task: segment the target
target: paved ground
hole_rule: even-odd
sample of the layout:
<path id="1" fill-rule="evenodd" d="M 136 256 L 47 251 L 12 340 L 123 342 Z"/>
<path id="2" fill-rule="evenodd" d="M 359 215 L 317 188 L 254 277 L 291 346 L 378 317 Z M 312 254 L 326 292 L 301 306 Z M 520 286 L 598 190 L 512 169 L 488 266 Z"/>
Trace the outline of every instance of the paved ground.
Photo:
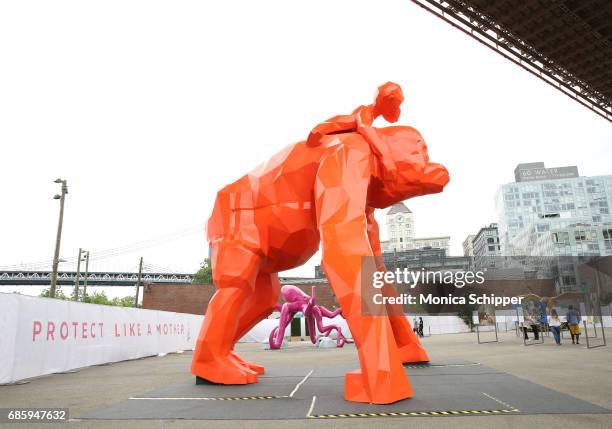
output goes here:
<path id="1" fill-rule="evenodd" d="M 554 414 L 527 414 L 445 417 L 379 417 L 334 419 L 242 420 L 84 420 L 70 422 L 70 428 L 186 428 L 207 426 L 225 428 L 301 428 L 312 427 L 367 428 L 408 426 L 412 427 L 459 428 L 489 427 L 502 428 L 520 425 L 555 425 L 559 427 L 612 427 L 612 402 L 612 349 L 605 347 L 587 350 L 583 345 L 566 344 L 557 348 L 548 337 L 545 344 L 525 347 L 512 331 L 500 335 L 501 343 L 477 344 L 475 334 L 460 334 L 428 337 L 423 341 L 434 363 L 481 363 L 494 378 L 487 382 L 491 391 L 505 385 L 507 393 L 529 385 L 538 390 L 527 390 L 523 399 L 536 392 L 544 408 L 547 400 L 558 405 Z M 23 385 L 0 387 L 0 407 L 49 407 L 58 406 L 69 407 L 73 418 L 102 415 L 107 407 L 123 407 L 129 397 L 156 396 L 150 392 L 171 394 L 174 390 L 179 393 L 193 389 L 193 379 L 188 370 L 191 356 L 186 353 L 145 359 L 83 369 L 75 373 L 54 375 L 40 378 Z M 261 345 L 247 344 L 239 346 L 239 351 L 245 358 L 265 364 L 271 375 L 288 376 L 291 370 L 315 367 L 322 378 L 305 383 L 298 391 L 295 402 L 286 403 L 301 415 L 303 404 L 313 393 L 334 391 L 333 379 L 325 380 L 325 367 L 344 369 L 357 366 L 355 348 L 314 350 L 307 344 L 292 343 L 289 349 L 280 351 L 265 351 Z M 442 369 L 408 369 L 418 394 L 419 385 L 425 395 L 426 384 L 436 379 L 427 375 Z M 463 376 L 483 372 L 478 365 L 445 369 L 447 375 Z M 255 416 L 261 407 L 261 401 L 233 401 L 236 416 L 251 406 Z M 446 391 L 440 389 L 440 395 L 461 397 L 461 382 Z M 587 414 L 575 414 L 584 403 L 594 410 L 605 410 Z M 334 406 L 330 398 L 319 403 L 322 411 Z M 282 391 L 269 393 L 285 396 L 290 392 L 283 386 Z M 300 374 L 287 385 L 294 385 L 301 379 Z M 50 424 L 31 425 L 31 427 L 50 428 Z M 564 409 L 574 414 L 556 414 Z M 0 427 L 27 427 L 4 424 Z M 231 411 L 223 418 L 233 418 Z M 508 399 L 497 394 L 496 399 Z"/>

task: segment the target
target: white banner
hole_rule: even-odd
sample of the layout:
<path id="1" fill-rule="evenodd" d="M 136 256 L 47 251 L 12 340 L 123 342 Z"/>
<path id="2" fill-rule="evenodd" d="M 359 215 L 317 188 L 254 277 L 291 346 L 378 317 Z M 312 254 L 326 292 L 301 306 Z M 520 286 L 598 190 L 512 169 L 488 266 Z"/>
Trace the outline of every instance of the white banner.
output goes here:
<path id="1" fill-rule="evenodd" d="M 193 349 L 198 335 L 203 316 L 151 310 L 107 306 L 11 294 L 0 293 L 0 385 L 27 378 L 89 366 L 167 353 Z"/>
<path id="2" fill-rule="evenodd" d="M 273 329 L 279 325 L 279 319 L 264 319 L 256 325 L 245 335 L 241 338 L 239 342 L 258 343 L 263 343 L 268 342 L 270 333 Z M 286 335 L 290 335 L 290 332 L 288 334 L 286 331 Z M 290 328 L 286 330 L 290 331 Z"/>
<path id="3" fill-rule="evenodd" d="M 12 294 L 0 293 L 0 384 L 11 383 L 23 379 L 95 365 L 193 349 L 203 319 L 201 315 L 99 305 Z M 437 333 L 463 332 L 468 329 L 457 316 L 437 317 L 424 317 L 425 332 Z M 279 319 L 265 319 L 259 323 L 239 341 L 244 342 L 267 342 L 270 332 L 278 325 Z M 347 338 L 352 338 L 346 322 L 340 315 L 332 319 L 324 319 L 324 324 L 338 324 Z M 290 326 L 285 334 L 290 336 Z"/>

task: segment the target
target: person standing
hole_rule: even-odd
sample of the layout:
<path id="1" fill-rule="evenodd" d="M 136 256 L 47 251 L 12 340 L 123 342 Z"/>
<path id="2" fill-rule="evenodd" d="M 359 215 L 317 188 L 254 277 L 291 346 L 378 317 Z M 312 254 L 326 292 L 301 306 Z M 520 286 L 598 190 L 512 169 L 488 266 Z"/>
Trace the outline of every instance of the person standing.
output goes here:
<path id="1" fill-rule="evenodd" d="M 523 321 L 522 328 L 524 336 L 524 340 L 527 341 L 529 340 L 528 331 L 528 326 L 532 325 L 531 318 L 532 317 L 528 314 L 524 316 Z"/>
<path id="2" fill-rule="evenodd" d="M 413 332 L 416 334 L 418 334 L 418 321 L 416 315 L 413 319 Z"/>
<path id="3" fill-rule="evenodd" d="M 568 324 L 572 340 L 572 344 L 579 344 L 579 337 L 581 332 L 580 329 L 581 315 L 579 311 L 575 309 L 573 305 L 569 305 L 566 317 Z"/>
<path id="4" fill-rule="evenodd" d="M 423 330 L 424 326 L 422 317 L 419 317 L 419 323 L 418 334 L 421 338 L 424 337 Z"/>
<path id="5" fill-rule="evenodd" d="M 558 315 L 557 310 L 553 309 L 552 308 L 550 317 L 548 322 L 552 333 L 553 333 L 554 338 L 557 345 L 561 345 L 561 336 L 560 338 L 561 330 L 561 322 Z"/>

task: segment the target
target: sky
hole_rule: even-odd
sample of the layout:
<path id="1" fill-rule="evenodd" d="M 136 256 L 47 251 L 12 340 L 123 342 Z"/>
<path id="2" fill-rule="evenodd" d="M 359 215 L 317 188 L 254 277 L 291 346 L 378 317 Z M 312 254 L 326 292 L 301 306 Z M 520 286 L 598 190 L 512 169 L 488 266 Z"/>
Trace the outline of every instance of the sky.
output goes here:
<path id="1" fill-rule="evenodd" d="M 451 235 L 451 253 L 460 254 L 463 239 L 486 224 L 496 221 L 494 194 L 499 185 L 513 181 L 513 171 L 517 163 L 544 161 L 548 167 L 578 165 L 581 176 L 612 174 L 612 128 L 608 122 L 504 58 L 409 1 L 273 1 L 173 2 L 127 0 L 98 2 L 64 1 L 0 2 L 0 227 L 0 267 L 52 260 L 59 205 L 52 197 L 60 188 L 52 181 L 60 176 L 68 181 L 61 257 L 74 259 L 80 246 L 93 252 L 90 270 L 136 270 L 140 255 L 150 267 L 193 273 L 208 252 L 203 227 L 212 208 L 216 192 L 291 143 L 304 139 L 313 126 L 332 115 L 348 113 L 358 105 L 371 103 L 378 85 L 390 80 L 401 84 L 406 98 L 399 124 L 412 125 L 426 138 L 431 160 L 446 165 L 452 178 L 443 193 L 406 201 L 415 215 L 417 236 Z M 304 266 L 285 274 L 313 276 L 319 253 Z M 95 259 L 96 252 L 129 246 L 113 258 Z M 384 212 L 378 211 L 377 218 L 384 224 Z"/>

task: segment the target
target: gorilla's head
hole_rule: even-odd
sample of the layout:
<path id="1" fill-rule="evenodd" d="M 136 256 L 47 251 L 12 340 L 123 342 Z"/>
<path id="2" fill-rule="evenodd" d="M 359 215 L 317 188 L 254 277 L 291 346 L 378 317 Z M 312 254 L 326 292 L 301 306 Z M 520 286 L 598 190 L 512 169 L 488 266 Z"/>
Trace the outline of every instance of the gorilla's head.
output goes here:
<path id="1" fill-rule="evenodd" d="M 449 174 L 445 167 L 439 164 L 429 162 L 426 144 L 419 132 L 409 126 L 393 126 L 377 129 L 380 136 L 389 149 L 390 155 L 395 166 L 394 180 L 385 179 L 388 175 L 382 174 L 375 178 L 369 192 L 369 201 L 372 206 L 379 208 L 385 208 L 393 204 L 415 196 L 437 193 L 441 192 L 449 180 Z M 382 162 L 378 165 L 382 169 L 386 168 Z"/>

